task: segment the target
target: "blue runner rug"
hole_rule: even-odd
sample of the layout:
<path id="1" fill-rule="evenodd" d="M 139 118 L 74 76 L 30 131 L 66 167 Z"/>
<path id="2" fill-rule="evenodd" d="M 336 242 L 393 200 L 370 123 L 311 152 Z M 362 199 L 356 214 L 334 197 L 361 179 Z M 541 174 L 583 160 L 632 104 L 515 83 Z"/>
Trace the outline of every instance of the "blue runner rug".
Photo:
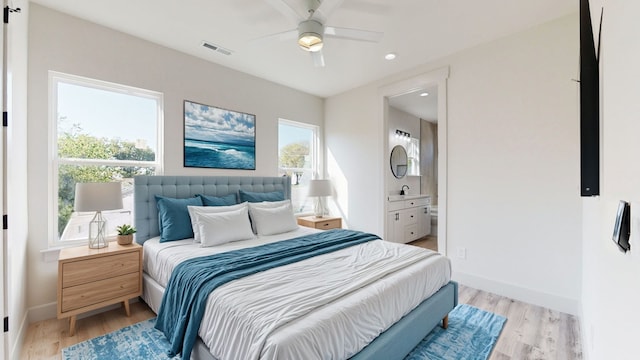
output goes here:
<path id="1" fill-rule="evenodd" d="M 437 326 L 404 360 L 487 360 L 496 342 L 505 322 L 506 318 L 462 303 L 449 313 L 449 326 L 446 330 Z M 62 359 L 80 359 L 84 360 L 95 359 L 123 360 L 128 359 L 169 359 L 166 353 L 170 346 L 163 334 L 154 328 L 155 318 L 153 318 L 124 328 L 108 334 L 73 345 L 62 350 Z M 181 359 L 177 356 L 171 359 Z"/>

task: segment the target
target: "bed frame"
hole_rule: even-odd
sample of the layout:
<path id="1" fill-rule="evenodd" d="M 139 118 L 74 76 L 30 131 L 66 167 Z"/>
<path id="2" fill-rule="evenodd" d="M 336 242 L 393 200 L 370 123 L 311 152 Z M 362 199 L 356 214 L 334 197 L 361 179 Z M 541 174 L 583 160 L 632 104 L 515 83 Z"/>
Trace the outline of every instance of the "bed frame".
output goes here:
<path id="1" fill-rule="evenodd" d="M 134 225 L 138 232 L 134 235 L 137 243 L 142 244 L 148 239 L 159 236 L 158 218 L 155 195 L 179 198 L 193 197 L 197 194 L 220 196 L 236 193 L 240 190 L 256 192 L 282 191 L 288 200 L 291 196 L 291 185 L 289 177 L 257 177 L 191 176 L 136 176 L 134 180 Z M 458 284 L 451 281 L 384 332 L 351 359 L 360 360 L 378 360 L 402 359 L 436 326 L 441 323 L 446 329 L 448 313 L 458 304 Z M 145 276 L 144 287 L 144 299 L 155 312 L 159 304 L 158 297 L 164 291 L 153 280 Z M 214 359 L 203 343 L 199 338 L 192 355 L 192 359 Z"/>

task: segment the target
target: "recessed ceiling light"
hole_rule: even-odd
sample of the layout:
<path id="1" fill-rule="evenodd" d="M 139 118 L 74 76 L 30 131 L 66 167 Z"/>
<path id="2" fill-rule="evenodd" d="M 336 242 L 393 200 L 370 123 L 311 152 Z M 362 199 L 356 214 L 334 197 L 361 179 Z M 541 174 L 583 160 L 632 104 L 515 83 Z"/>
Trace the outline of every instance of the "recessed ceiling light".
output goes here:
<path id="1" fill-rule="evenodd" d="M 394 53 L 389 53 L 384 56 L 384 58 L 387 60 L 392 60 L 396 58 L 396 54 Z"/>
<path id="2" fill-rule="evenodd" d="M 429 95 L 429 93 L 427 92 L 424 92 L 420 93 L 421 98 L 422 97 L 425 97 Z"/>

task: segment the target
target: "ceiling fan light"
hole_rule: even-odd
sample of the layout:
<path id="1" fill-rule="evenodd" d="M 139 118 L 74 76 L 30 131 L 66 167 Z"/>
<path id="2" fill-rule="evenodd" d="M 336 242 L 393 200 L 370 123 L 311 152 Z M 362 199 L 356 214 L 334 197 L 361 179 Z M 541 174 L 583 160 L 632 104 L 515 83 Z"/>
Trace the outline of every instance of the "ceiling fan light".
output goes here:
<path id="1" fill-rule="evenodd" d="M 301 33 L 298 39 L 298 43 L 300 47 L 304 50 L 311 52 L 316 52 L 321 50 L 323 46 L 323 40 L 321 35 L 317 33 L 311 32 Z"/>
<path id="2" fill-rule="evenodd" d="M 298 26 L 298 43 L 301 48 L 306 51 L 313 52 L 317 52 L 321 50 L 323 46 L 323 42 L 324 26 L 319 22 L 315 20 L 307 20 L 301 22 Z"/>

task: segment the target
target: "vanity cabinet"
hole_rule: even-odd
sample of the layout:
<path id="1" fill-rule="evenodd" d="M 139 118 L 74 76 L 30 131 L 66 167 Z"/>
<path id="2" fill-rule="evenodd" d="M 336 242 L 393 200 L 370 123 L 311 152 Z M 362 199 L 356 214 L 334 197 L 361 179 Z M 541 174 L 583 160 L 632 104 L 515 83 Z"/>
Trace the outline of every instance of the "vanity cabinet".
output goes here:
<path id="1" fill-rule="evenodd" d="M 393 242 L 406 243 L 416 240 L 429 234 L 431 225 L 429 207 L 430 199 L 427 195 L 423 197 L 413 197 L 407 200 L 390 201 L 389 204 L 387 218 L 387 235 L 385 240 Z"/>

